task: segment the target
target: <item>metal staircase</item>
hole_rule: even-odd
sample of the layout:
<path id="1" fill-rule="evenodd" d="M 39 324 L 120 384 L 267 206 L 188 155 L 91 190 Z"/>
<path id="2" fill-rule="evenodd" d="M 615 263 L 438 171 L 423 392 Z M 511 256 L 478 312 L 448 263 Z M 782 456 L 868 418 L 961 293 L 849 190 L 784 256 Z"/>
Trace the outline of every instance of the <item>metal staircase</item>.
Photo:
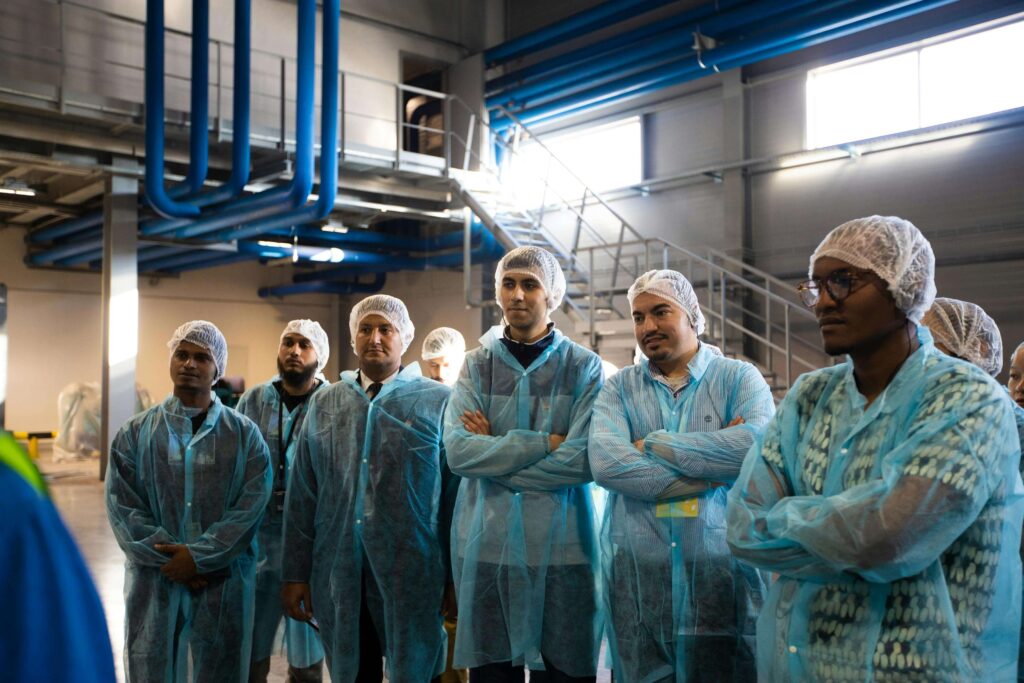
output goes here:
<path id="1" fill-rule="evenodd" d="M 426 232 L 450 231 L 462 213 L 469 228 L 474 215 L 507 248 L 530 244 L 554 252 L 565 270 L 568 286 L 564 310 L 572 336 L 621 365 L 631 356 L 634 344 L 626 291 L 638 275 L 655 267 L 678 269 L 692 281 L 709 325 L 704 337 L 724 352 L 757 363 L 777 393 L 789 388 L 798 373 L 831 363 L 819 347 L 813 316 L 799 303 L 791 286 L 725 253 L 645 237 L 513 115 L 504 109 L 501 132 L 491 128 L 477 110 L 453 95 L 344 72 L 340 75 L 340 191 L 330 217 L 343 228 L 314 224 L 300 226 L 302 237 L 357 250 L 374 238 L 374 249 L 387 250 L 392 236 L 369 227 L 386 214 L 436 224 Z M 73 156 L 42 160 L 93 180 L 113 171 L 106 160 L 113 153 L 131 156 L 139 149 L 143 108 L 142 21 L 62 0 L 11 0 L 0 15 L 16 11 L 44 24 L 53 9 L 68 13 L 68 24 L 50 33 L 63 68 L 49 71 L 46 82 L 21 82 L 13 72 L 0 75 L 0 129 L 26 137 L 43 136 L 31 119 L 42 119 L 66 132 L 59 141 L 77 146 Z M 286 182 L 290 175 L 289 155 L 294 148 L 290 120 L 293 60 L 286 56 L 253 49 L 253 71 L 266 77 L 252 81 L 253 182 L 261 186 Z M 235 126 L 222 102 L 231 102 L 233 90 L 222 62 L 234 53 L 231 45 L 213 39 L 211 141 L 222 154 Z M 88 210 L 83 198 L 96 196 L 82 183 L 54 206 L 29 207 L 22 223 L 32 225 L 29 240 Z M 137 57 L 114 60 L 74 51 L 90 43 L 80 27 L 96 25 L 98 34 L 132 35 Z M 179 64 L 167 102 L 171 135 L 183 150 L 189 72 Z M 472 230 L 466 229 L 463 253 L 467 303 L 481 302 L 472 290 Z M 514 161 L 527 153 L 542 160 L 540 173 L 527 174 Z M 188 35 L 168 30 L 167 42 L 183 55 Z M 27 43 L 15 41 L 19 58 L 45 62 Z M 238 250 L 238 244 L 180 244 L 162 246 Z M 116 74 L 85 93 L 79 85 L 97 74 Z M 0 162 L 25 164 L 26 154 L 9 150 Z M 69 234 L 38 248 L 59 248 L 76 238 Z M 422 119 L 407 115 L 415 101 L 424 107 Z M 292 258 L 298 253 L 298 231 L 293 238 Z M 185 158 L 179 153 L 173 168 L 181 169 Z M 253 256 L 234 252 L 230 258 Z M 200 268 L 220 261 L 203 261 Z"/>
<path id="2" fill-rule="evenodd" d="M 564 308 L 581 342 L 621 363 L 632 357 L 634 342 L 626 292 L 637 276 L 653 268 L 670 268 L 683 272 L 694 286 L 708 325 L 703 337 L 730 355 L 756 364 L 777 396 L 785 392 L 800 373 L 832 363 L 819 346 L 813 313 L 800 304 L 791 285 L 736 258 L 710 248 L 690 249 L 660 238 L 646 238 L 556 156 L 507 110 L 504 114 L 515 122 L 511 134 L 497 135 L 472 121 L 469 138 L 474 130 L 486 136 L 482 146 L 453 134 L 466 152 L 462 169 L 448 169 L 454 193 L 507 249 L 525 245 L 541 246 L 556 255 L 566 273 L 567 285 Z M 542 153 L 546 174 L 525 178 L 514 162 L 529 145 L 534 158 Z M 561 178 L 560 186 L 555 188 L 552 177 Z"/>

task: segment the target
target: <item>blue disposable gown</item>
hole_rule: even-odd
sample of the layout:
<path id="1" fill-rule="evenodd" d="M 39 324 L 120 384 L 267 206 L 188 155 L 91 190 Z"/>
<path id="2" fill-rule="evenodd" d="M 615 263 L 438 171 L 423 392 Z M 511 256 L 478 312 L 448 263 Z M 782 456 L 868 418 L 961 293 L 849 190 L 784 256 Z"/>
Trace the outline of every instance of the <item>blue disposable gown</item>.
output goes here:
<path id="1" fill-rule="evenodd" d="M 258 552 L 256 586 L 256 600 L 252 652 L 252 661 L 257 663 L 272 656 L 279 624 L 284 617 L 284 641 L 289 665 L 299 668 L 306 668 L 322 660 L 324 655 L 319 636 L 310 625 L 284 616 L 280 595 L 283 530 L 283 511 L 279 509 L 276 490 L 263 517 L 258 533 Z M 270 468 L 275 481 L 273 488 L 283 490 L 286 482 L 277 481 L 281 444 L 288 443 L 285 455 L 285 469 L 290 470 L 299 441 L 298 437 L 309 399 L 290 411 L 284 406 L 273 380 L 250 389 L 242 396 L 236 409 L 258 424 L 270 451 Z M 328 385 L 322 381 L 313 391 L 321 390 Z"/>
<path id="2" fill-rule="evenodd" d="M 353 371 L 344 371 L 339 382 L 311 396 L 290 478 L 286 503 L 283 581 L 311 584 L 313 614 L 318 621 L 331 677 L 335 683 L 354 681 L 358 672 L 359 619 L 364 576 L 368 608 L 382 640 L 389 680 L 399 683 L 427 681 L 444 670 L 447 642 L 440 610 L 447 569 L 439 533 L 443 487 L 442 415 L 451 389 L 421 376 L 418 364 L 414 363 L 400 371 L 370 402 Z"/>
<path id="3" fill-rule="evenodd" d="M 50 501 L 12 470 L 0 462 L 0 546 L 3 550 L 3 559 L 0 563 L 0 659 L 3 668 L 0 681 L 44 681 L 48 683 L 115 683 L 114 662 L 105 619 L 99 597 L 77 548 Z"/>
<path id="4" fill-rule="evenodd" d="M 856 385 L 851 362 L 803 375 L 789 392 L 761 438 L 751 450 L 728 500 L 728 540 L 738 558 L 781 575 L 771 588 L 758 625 L 758 670 L 762 681 L 1011 681 L 1016 678 L 1021 596 L 1021 564 L 1018 556 L 1024 499 L 1018 467 L 1020 448 L 1007 395 L 983 371 L 936 351 L 926 328 L 917 326 L 921 346 L 904 363 L 883 393 L 869 407 Z"/>
<path id="5" fill-rule="evenodd" d="M 713 637 L 722 661 L 701 661 L 699 676 L 715 681 L 744 680 L 739 653 L 746 653 L 748 673 L 752 668 L 756 622 L 767 586 L 758 571 L 733 559 L 725 538 L 726 487 L 716 487 L 687 502 L 666 500 L 663 492 L 681 477 L 703 482 L 732 483 L 755 436 L 775 411 L 769 386 L 753 365 L 723 357 L 717 348 L 703 344 L 689 364 L 690 380 L 676 399 L 666 385 L 654 379 L 648 359 L 622 370 L 608 381 L 597 400 L 590 432 L 590 459 L 595 481 L 610 490 L 602 531 L 602 560 L 609 617 L 609 639 L 617 682 L 634 683 L 667 679 L 684 683 L 697 665 L 702 636 Z M 745 424 L 726 427 L 735 417 L 744 417 Z M 632 444 L 645 438 L 643 454 Z"/>
<path id="6" fill-rule="evenodd" d="M 495 327 L 480 339 L 482 346 L 468 354 L 445 417 L 445 441 L 452 470 L 462 477 L 453 524 L 453 571 L 458 592 L 459 620 L 453 665 L 468 668 L 501 661 L 543 670 L 541 652 L 558 670 L 573 676 L 594 676 L 602 623 L 596 602 L 598 553 L 586 442 L 593 404 L 604 379 L 599 357 L 554 331 L 555 339 L 525 370 L 501 342 L 502 329 Z M 480 410 L 490 422 L 492 436 L 470 434 L 459 417 L 467 410 Z M 548 452 L 549 434 L 567 435 L 556 451 Z"/>
<path id="7" fill-rule="evenodd" d="M 147 683 L 187 681 L 191 658 L 192 681 L 247 681 L 252 636 L 256 561 L 255 533 L 272 491 L 267 446 L 254 422 L 224 405 L 215 396 L 201 427 L 193 436 L 192 423 L 178 398 L 172 397 L 133 418 L 120 429 L 113 442 L 106 484 L 107 512 L 114 534 L 126 557 L 125 596 L 126 623 L 124 657 L 127 680 Z M 187 544 L 200 574 L 211 574 L 208 587 L 195 593 L 161 575 L 160 568 L 170 558 L 154 549 L 155 544 Z"/>

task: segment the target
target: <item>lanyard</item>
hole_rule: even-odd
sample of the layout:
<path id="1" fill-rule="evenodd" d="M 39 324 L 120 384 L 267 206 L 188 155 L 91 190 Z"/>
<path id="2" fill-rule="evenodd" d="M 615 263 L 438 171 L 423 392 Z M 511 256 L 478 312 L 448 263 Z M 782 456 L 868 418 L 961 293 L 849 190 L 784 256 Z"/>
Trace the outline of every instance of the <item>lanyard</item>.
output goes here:
<path id="1" fill-rule="evenodd" d="M 286 458 L 286 453 L 295 435 L 296 429 L 310 397 L 320 384 L 319 379 L 313 389 L 307 394 L 299 405 L 291 423 L 291 427 L 286 438 L 284 434 L 284 390 L 282 385 L 278 398 L 278 435 L 279 459 L 275 489 L 280 481 L 280 490 L 284 490 L 287 467 Z"/>

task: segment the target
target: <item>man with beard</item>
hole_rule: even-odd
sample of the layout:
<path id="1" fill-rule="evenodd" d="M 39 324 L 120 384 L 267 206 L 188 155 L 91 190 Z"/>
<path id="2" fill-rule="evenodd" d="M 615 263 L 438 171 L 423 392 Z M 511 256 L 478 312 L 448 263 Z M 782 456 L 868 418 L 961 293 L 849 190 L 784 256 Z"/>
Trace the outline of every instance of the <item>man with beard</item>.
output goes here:
<path id="1" fill-rule="evenodd" d="M 825 352 L 846 362 L 800 376 L 748 454 L 727 506 L 727 539 L 736 557 L 776 574 L 757 627 L 758 676 L 767 681 L 903 682 L 912 681 L 1013 681 L 1017 675 L 1017 653 L 1021 616 L 1021 565 L 1019 555 L 1024 490 L 1018 470 L 1020 447 L 1010 406 L 1002 389 L 983 370 L 939 352 L 921 318 L 935 299 L 934 257 L 930 244 L 913 224 L 897 217 L 872 216 L 844 223 L 828 234 L 810 258 L 808 279 L 797 290 L 817 318 Z"/>
<path id="2" fill-rule="evenodd" d="M 290 617 L 304 621 L 318 620 L 332 682 L 380 682 L 384 676 L 382 657 L 386 662 L 389 681 L 427 681 L 444 671 L 446 649 L 441 607 L 447 569 L 441 541 L 448 531 L 442 524 L 444 450 L 441 441 L 441 421 L 450 391 L 444 384 L 422 377 L 418 362 L 403 367 L 400 360 L 414 338 L 414 327 L 403 301 L 380 293 L 363 299 L 350 311 L 349 326 L 353 348 L 359 360 L 359 371 L 345 371 L 338 382 L 314 394 L 308 406 L 288 487 L 285 521 L 282 600 Z"/>
<path id="3" fill-rule="evenodd" d="M 316 631 L 307 623 L 286 618 L 280 601 L 284 501 L 289 470 L 293 461 L 299 434 L 310 396 L 328 384 L 321 373 L 329 358 L 329 339 L 321 326 L 313 320 L 299 319 L 288 323 L 281 335 L 277 360 L 278 376 L 267 383 L 251 388 L 242 397 L 236 409 L 258 424 L 270 450 L 271 466 L 274 476 L 273 494 L 259 529 L 259 555 L 257 568 L 256 605 L 250 683 L 265 683 L 270 669 L 270 659 L 281 620 L 285 617 L 284 638 L 289 667 L 289 683 L 320 682 L 323 650 Z"/>
<path id="4" fill-rule="evenodd" d="M 535 246 L 523 246 L 505 253 L 495 271 L 496 298 L 507 324 L 490 329 L 467 357 L 445 416 L 445 442 L 452 471 L 463 477 L 454 514 L 452 559 L 460 611 L 454 665 L 469 668 L 472 683 L 504 683 L 524 680 L 524 667 L 531 669 L 531 679 L 562 683 L 594 682 L 602 624 L 597 601 L 597 544 L 587 440 L 593 404 L 604 380 L 600 358 L 556 330 L 551 314 L 560 307 L 566 288 L 565 276 L 555 255 Z"/>
<path id="5" fill-rule="evenodd" d="M 256 531 L 271 494 L 272 477 L 266 445 L 255 422 L 225 405 L 212 393 L 212 385 L 225 373 L 228 351 L 224 337 L 214 324 L 197 319 L 179 326 L 168 343 L 173 395 L 132 419 L 119 430 L 112 444 L 106 483 L 106 508 L 113 532 L 125 555 L 125 676 L 130 683 L 176 683 L 187 680 L 244 683 L 248 680 L 256 570 Z"/>
<path id="6" fill-rule="evenodd" d="M 628 290 L 635 336 L 643 354 L 640 362 L 615 374 L 605 385 L 596 402 L 590 433 L 590 461 L 596 482 L 611 491 L 602 532 L 605 583 L 610 623 L 609 639 L 616 680 L 625 683 L 648 681 L 739 683 L 755 679 L 754 648 L 755 623 L 767 588 L 758 571 L 735 560 L 726 544 L 724 520 L 727 494 L 755 437 L 775 410 L 771 392 L 760 372 L 750 363 L 724 357 L 719 349 L 698 339 L 706 324 L 690 281 L 674 270 L 652 270 L 640 276 Z"/>

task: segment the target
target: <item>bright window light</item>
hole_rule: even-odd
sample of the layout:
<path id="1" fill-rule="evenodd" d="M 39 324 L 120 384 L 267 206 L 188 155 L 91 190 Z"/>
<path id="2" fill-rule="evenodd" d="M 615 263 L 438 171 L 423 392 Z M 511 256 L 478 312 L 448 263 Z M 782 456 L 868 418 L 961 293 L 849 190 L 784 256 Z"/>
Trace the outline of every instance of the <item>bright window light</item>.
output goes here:
<path id="1" fill-rule="evenodd" d="M 521 145 L 508 170 L 512 187 L 518 198 L 529 208 L 558 202 L 559 198 L 569 201 L 579 201 L 586 185 L 597 192 L 633 185 L 642 182 L 642 133 L 640 117 L 631 117 L 608 124 L 544 138 L 543 145 L 528 142 Z"/>
<path id="2" fill-rule="evenodd" d="M 893 55 L 891 51 L 882 56 L 862 58 L 853 63 L 834 65 L 809 71 L 807 79 L 807 148 L 813 149 L 873 138 L 980 116 L 1024 106 L 1024 21 L 956 38 L 940 38 Z"/>
<path id="3" fill-rule="evenodd" d="M 920 51 L 921 113 L 921 126 L 929 126 L 1024 106 L 1024 21 L 925 48 Z"/>

